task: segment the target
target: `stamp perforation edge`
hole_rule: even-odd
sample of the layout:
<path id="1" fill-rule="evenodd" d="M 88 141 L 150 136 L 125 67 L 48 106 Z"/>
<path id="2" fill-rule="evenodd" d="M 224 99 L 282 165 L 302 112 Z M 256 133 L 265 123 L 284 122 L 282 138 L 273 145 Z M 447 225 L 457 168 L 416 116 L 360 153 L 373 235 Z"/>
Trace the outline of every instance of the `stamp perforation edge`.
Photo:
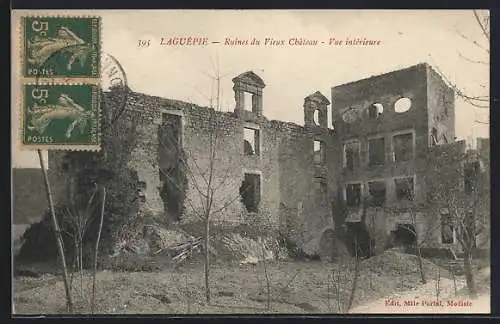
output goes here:
<path id="1" fill-rule="evenodd" d="M 102 96 L 100 87 L 98 85 L 86 84 L 56 84 L 55 85 L 72 86 L 78 86 L 85 85 L 97 87 L 98 92 L 97 103 L 98 118 L 97 127 L 97 140 L 99 144 L 24 144 L 24 108 L 25 100 L 24 96 L 25 92 L 24 89 L 26 85 L 53 85 L 55 84 L 25 84 L 20 83 L 20 89 L 19 104 L 20 112 L 18 120 L 19 124 L 17 143 L 16 147 L 22 151 L 48 150 L 67 151 L 90 151 L 97 152 L 101 150 L 101 138 L 102 140 L 101 127 L 102 113 L 101 106 Z"/>
<path id="2" fill-rule="evenodd" d="M 103 20 L 101 16 L 87 15 L 63 15 L 57 14 L 55 15 L 25 15 L 21 16 L 17 25 L 20 68 L 19 89 L 20 93 L 18 103 L 19 115 L 17 119 L 18 123 L 16 146 L 21 151 L 47 150 L 70 151 L 101 151 L 101 146 L 102 134 L 101 129 L 102 125 L 101 121 L 103 117 L 101 104 L 102 96 L 98 96 L 98 130 L 97 135 L 99 144 L 95 145 L 79 144 L 69 145 L 65 144 L 55 145 L 46 145 L 42 144 L 38 145 L 28 145 L 24 144 L 24 87 L 26 85 L 94 85 L 98 87 L 99 93 L 102 89 L 102 58 L 103 52 L 102 48 L 103 40 L 102 36 Z M 44 18 L 42 17 L 65 18 L 97 18 L 99 22 L 99 75 L 96 77 L 24 77 L 25 62 L 24 57 L 25 53 L 24 22 L 26 18 Z"/>
<path id="3" fill-rule="evenodd" d="M 19 57 L 21 64 L 20 74 L 21 76 L 21 82 L 26 82 L 31 79 L 38 80 L 48 80 L 52 82 L 62 82 L 60 81 L 55 81 L 60 79 L 64 82 L 70 83 L 74 82 L 78 83 L 82 82 L 100 85 L 102 80 L 102 58 L 103 52 L 102 48 L 103 42 L 102 34 L 103 26 L 103 20 L 101 16 L 95 15 L 66 15 L 57 14 L 53 15 L 24 15 L 20 17 L 20 23 L 18 24 L 19 48 L 20 46 Z M 23 75 L 26 68 L 26 63 L 24 57 L 26 55 L 25 48 L 25 38 L 24 21 L 30 18 L 75 18 L 98 19 L 99 23 L 99 63 L 98 61 L 99 69 L 99 76 L 73 76 L 69 77 L 65 76 L 33 76 L 31 77 Z"/>

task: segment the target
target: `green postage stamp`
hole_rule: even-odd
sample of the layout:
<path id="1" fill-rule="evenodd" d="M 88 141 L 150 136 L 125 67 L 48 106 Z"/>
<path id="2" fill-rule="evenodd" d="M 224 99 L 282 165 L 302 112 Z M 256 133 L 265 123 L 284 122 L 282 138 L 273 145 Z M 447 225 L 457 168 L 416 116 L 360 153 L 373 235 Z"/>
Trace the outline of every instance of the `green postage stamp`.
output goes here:
<path id="1" fill-rule="evenodd" d="M 100 106 L 99 89 L 97 85 L 84 84 L 74 85 L 38 85 L 30 84 L 23 86 L 22 121 L 22 143 L 25 148 L 82 150 L 98 150 L 100 142 Z"/>
<path id="2" fill-rule="evenodd" d="M 24 17 L 22 21 L 23 35 L 23 58 L 24 63 L 23 72 L 25 77 L 38 77 L 94 78 L 100 78 L 101 22 L 100 17 Z"/>

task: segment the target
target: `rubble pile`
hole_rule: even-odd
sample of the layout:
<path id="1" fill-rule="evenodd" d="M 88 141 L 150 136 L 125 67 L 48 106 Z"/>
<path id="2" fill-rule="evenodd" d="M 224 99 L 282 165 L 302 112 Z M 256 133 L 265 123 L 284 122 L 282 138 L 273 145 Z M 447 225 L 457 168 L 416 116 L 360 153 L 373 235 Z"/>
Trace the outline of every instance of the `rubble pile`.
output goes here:
<path id="1" fill-rule="evenodd" d="M 276 242 L 259 237 L 255 240 L 241 235 L 237 233 L 233 233 L 223 237 L 222 241 L 224 245 L 241 264 L 254 264 L 264 260 L 271 260 L 283 257 L 283 253 L 280 253 L 278 245 Z"/>
<path id="2" fill-rule="evenodd" d="M 123 236 L 116 246 L 114 253 L 111 257 L 115 258 L 120 255 L 166 256 L 176 263 L 181 263 L 188 260 L 196 260 L 201 258 L 203 254 L 203 236 L 198 233 L 191 235 L 184 230 L 179 228 L 174 228 L 167 229 L 158 224 L 150 223 L 141 223 L 134 231 L 135 235 Z M 287 256 L 285 248 L 280 246 L 277 241 L 264 236 L 252 237 L 242 234 L 229 231 L 224 233 L 218 231 L 211 234 L 210 243 L 211 241 L 210 253 L 215 260 L 230 261 L 236 261 L 242 264 L 249 263 L 255 264 L 262 260 L 285 259 Z"/>
<path id="3" fill-rule="evenodd" d="M 191 242 L 197 239 L 193 236 L 179 230 L 166 229 L 160 226 L 149 225 L 145 225 L 145 239 L 147 240 L 153 254 L 159 253 L 163 250 L 167 249 L 170 247 L 182 244 Z"/>
<path id="4" fill-rule="evenodd" d="M 237 233 L 228 233 L 223 235 L 215 235 L 211 237 L 210 253 L 215 260 L 226 261 L 236 261 L 242 264 L 256 264 L 264 260 L 282 259 L 287 257 L 275 241 L 259 237 L 255 239 L 245 237 Z M 172 257 L 173 261 L 178 263 L 190 259 L 196 258 L 202 255 L 202 250 L 203 246 L 202 237 L 196 238 L 166 249 Z"/>

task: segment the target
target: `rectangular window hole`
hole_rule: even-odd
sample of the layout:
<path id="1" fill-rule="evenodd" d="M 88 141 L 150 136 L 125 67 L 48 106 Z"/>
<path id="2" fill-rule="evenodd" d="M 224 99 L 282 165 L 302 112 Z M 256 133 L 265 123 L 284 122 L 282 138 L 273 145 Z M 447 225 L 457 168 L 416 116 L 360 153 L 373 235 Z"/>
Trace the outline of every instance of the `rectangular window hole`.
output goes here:
<path id="1" fill-rule="evenodd" d="M 361 184 L 357 183 L 358 184 L 347 184 L 346 187 L 346 203 L 348 207 L 359 207 L 361 202 Z"/>
<path id="2" fill-rule="evenodd" d="M 314 178 L 315 182 L 315 191 L 319 201 L 322 206 L 327 204 L 328 202 L 328 188 L 326 179 L 321 177 Z"/>
<path id="3" fill-rule="evenodd" d="M 259 146 L 260 142 L 259 135 L 259 130 L 250 128 L 244 128 L 244 154 L 247 155 L 258 155 L 260 154 L 260 150 Z"/>
<path id="4" fill-rule="evenodd" d="M 241 202 L 242 202 L 248 212 L 258 212 L 258 208 L 261 200 L 260 191 L 261 182 L 260 175 L 251 173 L 245 173 L 244 178 L 239 190 Z"/>
<path id="5" fill-rule="evenodd" d="M 360 146 L 359 141 L 354 141 L 349 143 L 345 143 L 343 147 L 343 167 L 349 169 L 349 170 L 353 170 L 359 166 L 360 162 Z"/>
<path id="6" fill-rule="evenodd" d="M 384 138 L 377 138 L 375 139 L 371 139 L 368 141 L 369 151 L 369 165 L 373 166 L 374 165 L 383 165 L 385 162 L 385 142 Z"/>
<path id="7" fill-rule="evenodd" d="M 411 201 L 414 200 L 414 181 L 413 177 L 411 177 L 407 178 L 395 179 L 396 195 L 397 200 L 401 201 L 402 200 L 407 200 Z"/>
<path id="8" fill-rule="evenodd" d="M 443 244 L 450 244 L 454 243 L 454 228 L 453 224 L 452 219 L 449 212 L 441 212 L 441 240 Z"/>
<path id="9" fill-rule="evenodd" d="M 322 163 L 325 162 L 326 158 L 326 150 L 324 141 L 314 140 L 313 144 L 314 158 L 314 162 L 318 163 Z"/>
<path id="10" fill-rule="evenodd" d="M 394 152 L 394 158 L 395 162 L 412 160 L 413 156 L 413 133 L 407 133 L 393 136 Z"/>
<path id="11" fill-rule="evenodd" d="M 386 200 L 386 189 L 385 182 L 383 181 L 373 181 L 368 183 L 368 187 L 370 195 L 371 205 L 374 206 L 382 206 L 385 204 Z"/>
<path id="12" fill-rule="evenodd" d="M 252 94 L 248 92 L 243 92 L 243 106 L 244 110 L 251 111 L 253 111 L 253 94 Z"/>

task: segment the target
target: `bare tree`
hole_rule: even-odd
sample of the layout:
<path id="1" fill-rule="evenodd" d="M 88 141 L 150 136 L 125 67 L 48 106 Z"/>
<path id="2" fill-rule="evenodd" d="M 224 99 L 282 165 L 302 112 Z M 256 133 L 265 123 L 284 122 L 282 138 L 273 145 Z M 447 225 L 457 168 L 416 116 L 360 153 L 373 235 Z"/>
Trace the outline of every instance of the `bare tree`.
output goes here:
<path id="1" fill-rule="evenodd" d="M 82 298 L 84 294 L 83 282 L 84 280 L 84 244 L 87 231 L 93 219 L 92 205 L 97 189 L 96 185 L 85 206 L 79 206 L 75 201 L 75 197 L 73 194 L 73 188 L 70 184 L 68 188 L 69 197 L 68 202 L 68 206 L 65 207 L 63 211 L 63 223 L 65 223 L 64 229 L 65 227 L 64 233 L 73 239 L 74 260 L 74 264 L 71 270 L 70 281 L 70 290 L 73 286 L 73 275 L 77 272 L 79 273 L 80 285 L 80 293 Z"/>
<path id="2" fill-rule="evenodd" d="M 456 31 L 460 36 L 471 44 L 473 48 L 478 49 L 478 53 L 482 53 L 479 58 L 471 58 L 458 51 L 458 55 L 466 62 L 472 64 L 477 68 L 489 69 L 490 59 L 490 18 L 489 13 L 485 13 L 477 10 L 472 10 L 471 17 L 476 23 L 481 36 L 474 38 L 458 30 Z M 472 107 L 474 109 L 489 109 L 490 105 L 489 85 L 485 84 L 479 84 L 479 88 L 483 90 L 473 90 L 460 87 L 454 82 L 446 77 L 441 71 L 439 67 L 435 66 L 436 70 L 442 75 L 445 81 L 454 91 L 457 96 Z M 481 124 L 489 124 L 489 120 L 487 121 L 476 119 L 475 122 Z"/>
<path id="3" fill-rule="evenodd" d="M 354 258 L 354 271 L 353 275 L 352 284 L 350 291 L 348 302 L 347 306 L 345 311 L 348 313 L 352 307 L 354 302 L 360 271 L 360 262 L 359 255 L 358 250 L 359 252 L 358 238 L 356 235 L 354 238 L 354 249 L 355 253 Z"/>
<path id="4" fill-rule="evenodd" d="M 341 269 L 343 265 L 341 263 L 339 266 L 339 271 L 335 271 L 335 269 L 332 269 L 331 282 L 332 280 L 332 286 L 335 290 L 333 293 L 335 294 L 335 298 L 337 307 L 337 312 L 340 313 L 344 312 L 344 304 L 345 304 L 343 295 L 343 282 L 345 278 L 345 275 L 341 277 L 341 273 L 340 269 Z"/>
<path id="5" fill-rule="evenodd" d="M 339 192 L 336 199 L 331 201 L 332 220 L 335 225 L 335 236 L 339 238 L 341 242 L 350 248 L 353 255 L 353 268 L 343 273 L 343 256 L 341 256 L 341 263 L 337 272 L 337 277 L 335 277 L 335 270 L 332 268 L 332 283 L 336 290 L 336 294 L 337 304 L 339 312 L 343 312 L 348 313 L 354 304 L 360 273 L 360 259 L 365 253 L 369 257 L 373 255 L 374 245 L 370 236 L 368 237 L 369 243 L 361 245 L 357 233 L 349 233 L 346 227 L 346 222 L 349 212 L 348 206 Z M 368 212 L 368 208 L 372 200 L 370 196 L 360 197 L 361 219 L 360 217 L 359 225 L 367 228 L 366 223 Z M 348 288 L 348 297 L 346 302 L 343 301 L 342 293 L 342 289 L 344 285 L 342 281 L 342 276 L 347 282 L 347 277 L 351 276 L 350 272 L 352 272 L 351 284 Z M 364 245 L 368 245 L 368 251 L 364 251 L 360 253 L 362 249 L 367 247 Z"/>
<path id="6" fill-rule="evenodd" d="M 212 251 L 210 240 L 213 236 L 211 232 L 211 222 L 214 215 L 223 216 L 230 206 L 241 199 L 241 195 L 251 188 L 247 188 L 237 194 L 228 196 L 220 193 L 229 183 L 231 173 L 221 167 L 221 158 L 218 153 L 224 149 L 221 137 L 224 131 L 224 126 L 222 121 L 220 104 L 222 95 L 220 85 L 222 77 L 217 67 L 215 76 L 210 76 L 216 84 L 215 107 L 211 106 L 214 100 L 210 99 L 210 108 L 207 109 L 208 117 L 205 121 L 206 137 L 207 141 L 206 145 L 208 162 L 202 165 L 191 151 L 185 150 L 175 134 L 180 134 L 179 124 L 175 125 L 169 124 L 164 136 L 159 136 L 160 147 L 172 153 L 177 164 L 174 168 L 166 169 L 160 167 L 161 176 L 177 191 L 182 192 L 186 190 L 182 177 L 185 176 L 186 181 L 193 190 L 194 196 L 183 196 L 186 209 L 186 213 L 191 213 L 203 222 L 203 244 L 204 266 L 205 295 L 207 304 L 211 304 L 210 279 L 210 255 Z M 180 178 L 170 171 L 176 168 L 182 171 Z"/>
<path id="7" fill-rule="evenodd" d="M 63 241 L 59 225 L 56 217 L 53 199 L 52 193 L 49 180 L 43 159 L 42 153 L 40 149 L 37 150 L 39 158 L 40 165 L 44 178 L 48 202 L 50 209 L 51 218 L 56 241 L 57 241 L 58 252 L 61 263 L 61 267 L 63 271 L 63 276 L 66 298 L 67 309 L 69 313 L 73 313 L 73 301 L 70 289 L 67 266 L 65 256 L 63 245 Z"/>
<path id="8" fill-rule="evenodd" d="M 435 211 L 443 217 L 447 216 L 456 239 L 464 254 L 464 269 L 468 290 L 471 295 L 476 295 L 476 290 L 472 266 L 472 256 L 479 238 L 487 237 L 490 229 L 489 220 L 489 170 L 484 170 L 479 159 L 471 152 L 456 154 L 441 154 L 434 165 L 440 172 L 440 176 L 429 182 L 430 187 L 429 198 Z"/>
<path id="9" fill-rule="evenodd" d="M 416 213 L 415 211 L 412 207 L 410 210 L 410 216 L 413 227 L 412 231 L 413 231 L 415 239 L 415 247 L 417 258 L 418 265 L 421 278 L 421 281 L 424 285 L 426 282 L 426 278 L 423 266 L 423 264 L 421 252 L 421 243 L 419 232 L 417 229 L 417 224 Z"/>
<path id="10" fill-rule="evenodd" d="M 99 252 L 99 247 L 102 230 L 103 226 L 104 216 L 106 197 L 106 190 L 104 186 L 102 189 L 102 197 L 100 217 L 98 232 L 94 254 L 94 264 L 92 276 L 92 284 L 91 307 L 91 313 L 93 314 L 95 310 L 95 299 L 96 285 L 97 267 Z"/>
<path id="11" fill-rule="evenodd" d="M 436 300 L 439 300 L 440 295 L 441 291 L 441 285 L 440 287 L 441 279 L 441 269 L 439 266 L 437 269 L 437 274 L 435 282 L 435 288 L 436 296 Z"/>
<path id="12" fill-rule="evenodd" d="M 347 306 L 346 307 L 346 312 L 349 312 L 353 305 L 357 288 L 360 272 L 360 248 L 359 239 L 358 235 L 354 235 L 354 270 L 351 288 Z M 361 202 L 362 206 L 361 225 L 364 226 L 366 225 L 367 212 L 368 206 L 370 199 L 369 197 L 363 197 Z M 368 251 L 368 256 L 371 256 L 372 251 L 370 250 Z M 369 249 L 372 249 L 372 244 L 369 243 Z M 371 237 L 367 238 L 371 241 Z"/>
<path id="13" fill-rule="evenodd" d="M 264 244 L 262 244 L 262 260 L 264 272 L 266 283 L 266 289 L 267 301 L 266 308 L 268 311 L 271 310 L 271 284 L 270 279 L 268 273 L 266 256 L 266 252 Z"/>
<path id="14" fill-rule="evenodd" d="M 416 201 L 415 191 L 413 187 L 413 178 L 399 179 L 404 182 L 406 187 L 410 189 L 407 193 L 407 202 L 408 206 L 407 210 L 409 214 L 410 222 L 411 227 L 407 225 L 405 228 L 414 238 L 413 246 L 417 257 L 417 262 L 419 270 L 421 282 L 424 284 L 427 282 L 426 277 L 423 266 L 423 262 L 421 252 L 422 245 L 425 244 L 426 240 L 435 228 L 432 226 L 427 226 L 425 233 L 419 233 L 417 223 L 417 210 L 421 209 L 423 206 Z M 390 210 L 393 212 L 395 210 Z"/>

